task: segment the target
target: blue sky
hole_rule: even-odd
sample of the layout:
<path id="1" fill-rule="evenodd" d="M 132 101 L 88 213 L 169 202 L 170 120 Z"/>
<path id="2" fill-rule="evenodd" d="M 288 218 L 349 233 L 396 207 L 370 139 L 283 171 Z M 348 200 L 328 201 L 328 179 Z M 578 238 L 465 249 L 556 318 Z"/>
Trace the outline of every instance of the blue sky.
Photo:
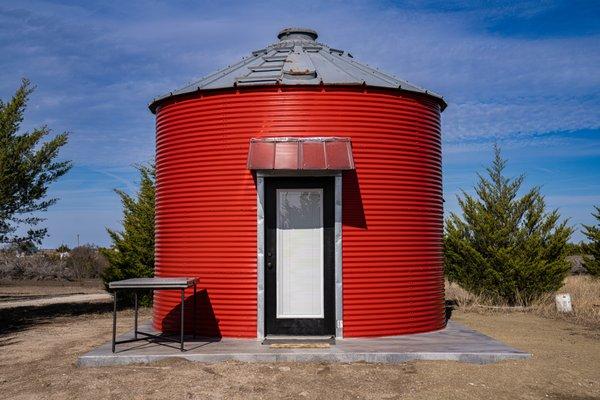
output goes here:
<path id="1" fill-rule="evenodd" d="M 576 229 L 575 241 L 581 240 L 580 224 L 593 222 L 590 212 L 600 200 L 600 1 L 480 2 L 422 1 L 391 2 L 341 1 L 257 2 L 139 1 L 113 2 L 4 0 L 0 5 L 0 98 L 7 99 L 17 87 L 21 77 L 28 77 L 38 86 L 27 111 L 24 129 L 46 124 L 56 132 L 71 131 L 70 141 L 62 155 L 74 161 L 74 169 L 51 189 L 51 194 L 61 199 L 46 215 L 50 234 L 43 246 L 74 245 L 78 233 L 82 243 L 109 244 L 106 227 L 118 228 L 122 209 L 113 188 L 135 191 L 137 175 L 133 165 L 151 160 L 154 152 L 154 117 L 146 108 L 150 99 L 224 66 L 275 40 L 276 31 L 286 26 L 307 26 L 319 31 L 321 42 L 350 51 L 357 59 L 444 95 L 450 105 L 443 114 L 444 186 L 447 211 L 455 210 L 458 188 L 470 189 L 475 181 L 477 172 L 490 162 L 493 142 L 499 143 L 509 161 L 508 174 L 526 173 L 526 185 L 540 185 L 550 207 L 559 209 Z"/>

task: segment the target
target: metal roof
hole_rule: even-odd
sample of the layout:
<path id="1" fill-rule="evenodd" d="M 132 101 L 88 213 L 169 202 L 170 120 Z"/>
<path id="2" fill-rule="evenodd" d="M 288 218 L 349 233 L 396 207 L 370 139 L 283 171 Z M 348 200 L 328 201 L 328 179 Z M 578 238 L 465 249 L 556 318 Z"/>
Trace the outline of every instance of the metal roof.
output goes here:
<path id="1" fill-rule="evenodd" d="M 186 86 L 153 99 L 149 106 L 150 110 L 154 113 L 159 102 L 168 98 L 198 91 L 260 85 L 364 85 L 373 87 L 392 88 L 412 92 L 426 94 L 439 100 L 443 110 L 447 106 L 442 96 L 414 85 L 364 64 L 355 61 L 352 55 L 346 51 L 335 49 L 316 41 L 318 35 L 316 31 L 304 28 L 285 28 L 278 33 L 279 41 L 263 49 L 257 50 L 237 63 L 205 77 Z"/>

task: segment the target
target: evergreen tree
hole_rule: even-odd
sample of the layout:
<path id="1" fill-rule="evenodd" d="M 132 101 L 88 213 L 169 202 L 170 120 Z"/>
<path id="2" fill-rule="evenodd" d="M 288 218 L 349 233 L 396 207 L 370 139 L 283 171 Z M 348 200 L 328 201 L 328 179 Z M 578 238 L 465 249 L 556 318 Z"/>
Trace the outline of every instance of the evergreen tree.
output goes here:
<path id="1" fill-rule="evenodd" d="M 27 132 L 19 132 L 29 97 L 35 88 L 24 78 L 22 83 L 10 101 L 6 102 L 0 101 L 0 244 L 19 243 L 40 244 L 48 230 L 37 225 L 44 220 L 38 213 L 45 211 L 56 202 L 57 198 L 46 198 L 48 186 L 68 171 L 71 167 L 70 161 L 56 161 L 59 151 L 67 142 L 68 137 L 67 133 L 62 133 L 47 141 L 42 140 L 52 133 L 46 125 Z"/>
<path id="2" fill-rule="evenodd" d="M 595 213 L 592 214 L 598 222 L 596 225 L 584 225 L 585 230 L 584 233 L 590 242 L 586 245 L 587 257 L 584 257 L 584 266 L 589 273 L 594 276 L 600 277 L 600 206 L 595 206 Z"/>
<path id="3" fill-rule="evenodd" d="M 124 279 L 143 277 L 152 277 L 154 272 L 154 245 L 155 241 L 154 230 L 155 208 L 155 171 L 154 166 L 140 166 L 138 169 L 141 177 L 139 190 L 134 198 L 121 190 L 115 190 L 120 197 L 123 207 L 123 232 L 108 230 L 112 243 L 112 247 L 108 249 L 103 249 L 102 253 L 108 258 L 109 266 L 102 275 L 105 285 L 112 281 Z M 148 304 L 152 298 L 148 293 L 143 296 L 143 303 Z"/>
<path id="4" fill-rule="evenodd" d="M 522 196 L 517 197 L 524 180 L 523 174 L 513 179 L 503 176 L 506 160 L 502 159 L 500 149 L 495 145 L 495 157 L 491 166 L 486 169 L 487 177 L 480 174 L 475 189 L 476 196 L 469 195 L 464 190 L 458 200 L 463 216 L 451 213 L 446 222 L 444 244 L 444 261 L 447 277 L 469 291 L 498 303 L 518 304 L 527 305 L 544 293 L 558 290 L 571 267 L 565 260 L 566 245 L 573 231 L 565 221 L 559 222 L 560 216 L 557 210 L 546 212 L 545 200 L 538 187 L 534 187 Z"/>
<path id="5" fill-rule="evenodd" d="M 67 246 L 68 245 L 62 244 L 56 249 L 57 252 L 62 253 L 67 253 L 71 251 L 71 249 Z"/>

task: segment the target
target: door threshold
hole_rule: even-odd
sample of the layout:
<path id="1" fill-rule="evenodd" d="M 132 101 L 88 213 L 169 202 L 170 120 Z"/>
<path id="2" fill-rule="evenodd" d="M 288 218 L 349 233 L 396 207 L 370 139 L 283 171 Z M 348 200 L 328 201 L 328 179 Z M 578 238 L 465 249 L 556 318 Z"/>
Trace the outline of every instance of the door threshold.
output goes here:
<path id="1" fill-rule="evenodd" d="M 317 336 L 309 336 L 281 335 L 267 335 L 262 342 L 263 345 L 282 344 L 320 344 L 318 343 L 325 344 L 335 345 L 335 336 L 331 335 Z"/>

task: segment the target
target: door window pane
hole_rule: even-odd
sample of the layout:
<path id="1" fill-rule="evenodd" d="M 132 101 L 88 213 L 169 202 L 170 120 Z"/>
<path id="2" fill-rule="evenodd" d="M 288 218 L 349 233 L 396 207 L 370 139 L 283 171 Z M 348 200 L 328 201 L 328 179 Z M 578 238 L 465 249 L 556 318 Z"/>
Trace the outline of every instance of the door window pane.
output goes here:
<path id="1" fill-rule="evenodd" d="M 277 189 L 277 216 L 277 247 L 276 251 L 277 257 L 276 269 L 277 283 L 277 318 L 324 318 L 323 273 L 324 254 L 323 247 L 323 189 Z"/>

